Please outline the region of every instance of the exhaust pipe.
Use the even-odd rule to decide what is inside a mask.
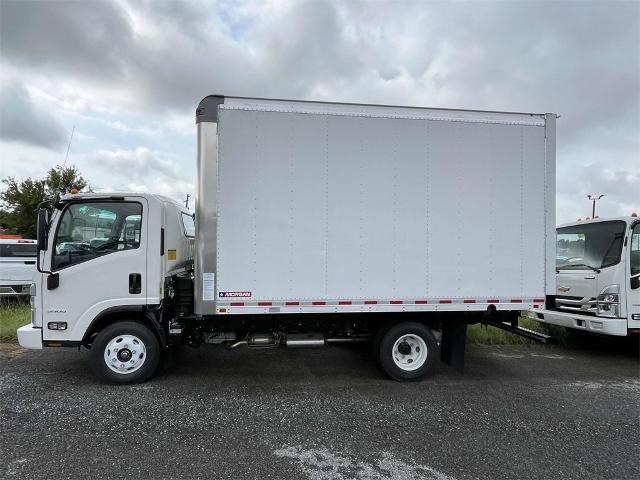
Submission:
[[[306,334],[288,334],[285,343],[287,347],[295,348],[316,347],[323,347],[325,344],[325,340],[323,334],[311,333]]]
[[[227,349],[234,349],[242,346],[259,348],[263,348],[274,347],[279,345],[278,337],[276,335],[269,333],[262,333],[258,334],[252,334],[248,335],[245,339],[234,342],[226,345]]]
[[[225,345],[228,350],[229,348],[229,350],[237,348],[241,346],[248,346],[248,344],[247,340],[241,340],[232,343],[228,343]]]

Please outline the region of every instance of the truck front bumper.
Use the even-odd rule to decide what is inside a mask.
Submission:
[[[561,312],[550,310],[529,310],[528,314],[529,318],[544,323],[556,325],[605,335],[624,336],[628,335],[627,328],[627,319],[596,317],[592,316]]]
[[[21,346],[28,349],[42,349],[43,345],[42,338],[42,328],[35,327],[31,324],[28,324],[21,327],[17,330],[18,341]]]

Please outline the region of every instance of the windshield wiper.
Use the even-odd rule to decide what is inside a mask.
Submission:
[[[590,269],[595,272],[600,273],[601,269],[582,263],[578,264],[569,264],[557,267],[556,266],[556,271],[558,274],[560,270],[565,269],[563,270],[572,269],[569,267],[585,267]]]

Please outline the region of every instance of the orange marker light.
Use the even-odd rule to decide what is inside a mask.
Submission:
[[[70,193],[72,194],[76,194],[78,193],[78,189],[74,187],[70,189]]]

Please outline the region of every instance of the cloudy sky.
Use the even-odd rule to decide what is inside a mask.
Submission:
[[[249,96],[497,110],[558,113],[557,219],[560,223],[591,214],[586,194],[607,194],[598,206],[601,216],[626,215],[640,208],[640,2],[607,1],[533,2],[356,2],[192,1],[108,1],[44,2],[0,0],[0,159],[2,176],[39,176],[50,167],[63,161],[72,127],[75,131],[68,162],[77,165],[95,189],[151,191],[182,199],[195,188],[195,141],[194,110],[199,100],[208,93]]]

